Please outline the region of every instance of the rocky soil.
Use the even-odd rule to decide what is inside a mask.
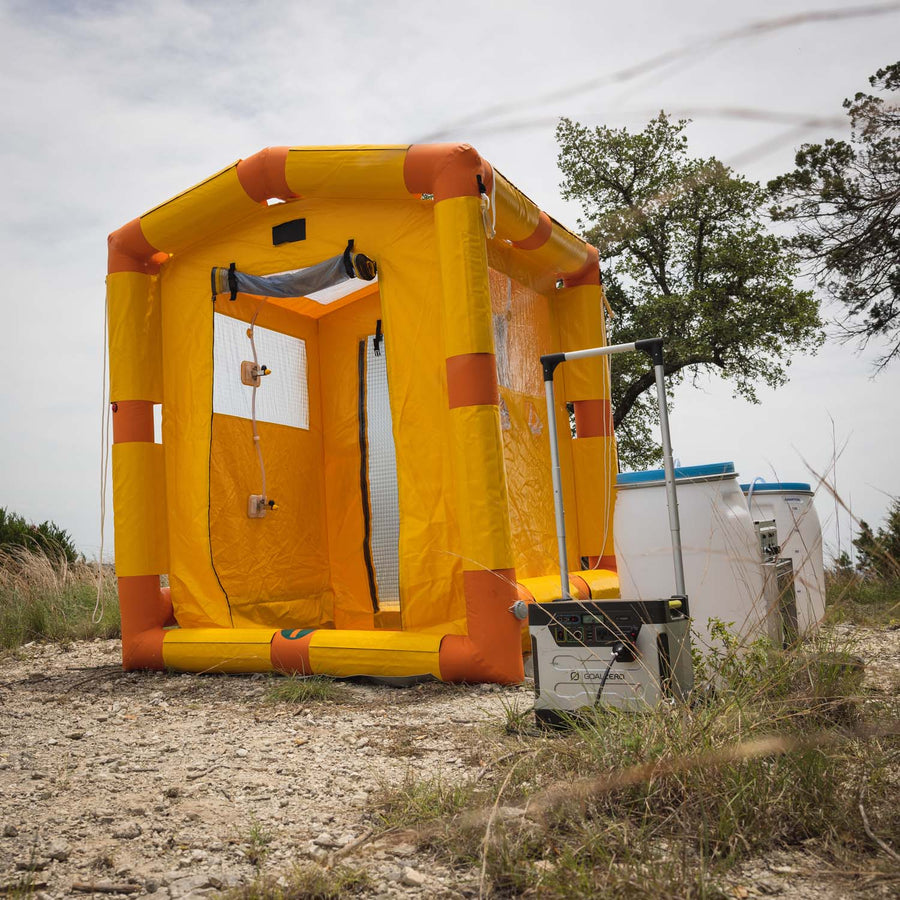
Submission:
[[[350,683],[342,702],[295,705],[265,699],[271,681],[261,676],[204,676],[121,672],[117,641],[96,641],[69,646],[33,645],[0,664],[0,889],[28,879],[51,897],[68,896],[73,883],[140,885],[143,891],[176,898],[227,887],[253,878],[258,864],[277,875],[304,858],[325,858],[365,835],[370,827],[369,797],[383,785],[400,783],[408,772],[421,776],[441,771],[450,779],[477,771],[495,743],[487,723],[503,721],[503,705],[527,689],[458,688],[434,683],[406,688]],[[460,888],[453,874],[418,856],[410,844],[367,840],[349,862],[365,861],[377,895],[439,894]]]
[[[446,779],[471,777],[504,752],[500,734],[508,707],[530,707],[530,688],[465,688],[436,684],[406,688],[350,683],[341,702],[295,705],[266,699],[271,683],[266,677],[122,673],[117,641],[98,641],[64,645],[32,645],[0,659],[0,895],[26,883],[47,897],[72,896],[73,884],[115,885],[137,895],[178,898],[206,895],[251,880],[259,868],[278,876],[303,859],[339,859],[368,871],[372,897],[477,895],[476,875],[450,871],[396,835],[372,836],[371,798],[382,786],[441,772]],[[735,896],[843,897],[846,893],[832,880],[823,880],[815,858],[793,853],[743,868],[734,883]],[[900,631],[873,631],[862,635],[870,683],[882,691],[896,691],[900,674]]]

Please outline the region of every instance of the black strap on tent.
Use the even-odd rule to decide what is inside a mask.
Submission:
[[[382,320],[378,319],[376,323],[376,329],[373,344],[373,349],[375,356],[380,357],[381,355],[381,346],[383,341]]]
[[[228,272],[228,284],[230,292],[230,299],[233,303],[237,298],[238,288],[236,272],[236,262],[231,262]]]
[[[354,278],[356,274],[353,265],[352,254],[354,243],[354,239],[349,239],[343,254],[343,261],[345,270],[347,274],[348,278]]]

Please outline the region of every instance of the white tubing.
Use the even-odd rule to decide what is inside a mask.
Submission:
[[[259,463],[261,478],[261,493],[264,503],[267,499],[267,487],[265,466],[260,444],[260,437],[258,433],[256,413],[256,399],[258,384],[254,384],[252,388],[251,409],[252,435]],[[266,301],[262,301],[257,307],[251,320],[247,333],[250,341],[254,368],[257,373],[257,383],[260,379],[259,368],[254,336],[255,322],[262,307]]]

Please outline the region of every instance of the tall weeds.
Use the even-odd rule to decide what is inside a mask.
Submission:
[[[833,624],[846,623],[869,626],[894,625],[900,624],[900,576],[874,576],[847,569],[836,568],[826,573],[826,621]]]
[[[115,581],[111,567],[103,582],[102,612],[97,623],[93,621],[93,613],[97,599],[98,565],[81,562],[72,563],[62,554],[57,556],[21,547],[8,546],[0,549],[0,649],[11,649],[31,641],[46,640],[58,641],[102,637],[116,637],[119,633],[119,617]]]
[[[900,813],[895,775],[900,746],[896,697],[874,701],[864,695],[855,648],[826,631],[793,654],[776,651],[762,640],[746,648],[726,639],[697,669],[698,688],[690,705],[656,707],[641,714],[600,707],[573,721],[570,732],[554,736],[501,726],[497,762],[483,777],[440,791],[436,782],[419,783],[413,778],[381,795],[378,814],[387,824],[416,823],[419,841],[463,868],[480,872],[482,896],[603,897],[720,897],[732,866],[780,848],[810,848],[839,867],[852,857],[852,869],[897,882],[888,859],[866,831],[900,847]]]

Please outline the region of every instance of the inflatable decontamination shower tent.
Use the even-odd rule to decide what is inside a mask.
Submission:
[[[549,599],[556,588],[556,542],[540,354],[602,345],[606,336],[597,251],[549,218],[466,144],[391,147],[270,148],[237,163],[112,233],[109,243],[108,308],[116,550],[125,667],[240,672],[273,670],[337,675],[434,676],[447,681],[514,682],[522,678],[522,623],[516,601]],[[615,458],[605,361],[571,362],[557,381],[561,450],[574,597],[617,595],[611,528]],[[577,437],[570,436],[566,403],[573,412]]]

